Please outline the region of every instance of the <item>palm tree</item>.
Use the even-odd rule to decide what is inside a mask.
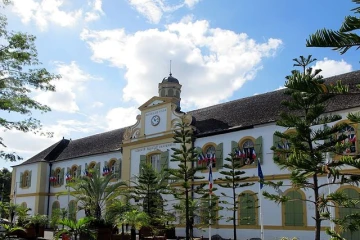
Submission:
[[[11,235],[16,231],[23,231],[25,232],[24,228],[17,226],[12,226],[12,224],[1,224],[1,225],[4,229],[2,233],[0,234],[0,238],[1,240],[10,239],[10,235]]]
[[[150,220],[148,215],[144,212],[142,212],[136,209],[134,209],[125,213],[120,220],[120,223],[126,224],[130,225],[131,229],[131,240],[136,240],[136,230],[140,230],[141,227],[148,226]]]
[[[113,175],[111,173],[105,176],[101,176],[99,171],[95,171],[90,171],[91,174],[89,176],[85,176],[78,178],[73,181],[68,183],[68,186],[75,190],[70,193],[70,194],[75,197],[79,204],[79,210],[84,209],[87,217],[94,216],[95,220],[98,221],[103,220],[103,214],[102,214],[106,207],[106,205],[110,205],[112,201],[118,197],[122,194],[122,187],[127,185],[124,181],[111,182]],[[67,192],[60,194],[68,194]]]
[[[60,231],[56,233],[55,238],[55,239],[59,239],[63,235],[70,235],[75,240],[77,240],[80,235],[85,234],[88,238],[86,239],[95,239],[96,236],[95,236],[94,232],[91,231],[89,227],[93,219],[89,217],[85,217],[75,221],[71,219],[63,219],[59,221],[59,225],[60,224],[66,227],[60,230]]]
[[[310,35],[309,39],[306,40],[306,47],[331,47],[343,54],[353,47],[360,48],[360,36],[353,32],[360,29],[360,18],[352,16],[347,16],[339,30],[335,31],[326,29],[317,30],[315,34]],[[352,9],[353,12],[359,14],[360,12],[360,7],[355,7],[357,8]],[[352,0],[355,4],[360,4],[360,0]]]

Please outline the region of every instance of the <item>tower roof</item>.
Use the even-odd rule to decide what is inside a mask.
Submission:
[[[165,77],[162,81],[162,83],[167,83],[165,82],[173,83],[177,83],[179,84],[178,78],[177,80],[176,78],[172,76],[172,73],[170,73],[168,77]]]

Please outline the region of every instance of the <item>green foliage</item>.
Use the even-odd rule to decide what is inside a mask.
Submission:
[[[274,133],[275,136],[290,143],[290,147],[285,149],[275,145],[271,148],[274,153],[274,161],[281,169],[285,169],[291,172],[290,181],[290,185],[296,188],[309,190],[313,192],[313,199],[299,199],[314,204],[315,236],[315,240],[320,240],[321,222],[326,219],[323,217],[328,214],[327,207],[333,207],[330,201],[341,201],[340,196],[334,195],[326,197],[320,193],[320,190],[330,184],[343,184],[341,180],[335,178],[332,183],[324,183],[319,181],[319,178],[338,171],[344,164],[326,158],[327,154],[335,152],[340,154],[345,150],[346,146],[340,143],[348,136],[341,135],[337,138],[333,138],[334,134],[339,132],[347,125],[343,124],[339,124],[328,128],[328,124],[332,123],[341,119],[341,116],[336,114],[326,114],[326,107],[328,100],[338,94],[347,93],[348,87],[343,85],[339,81],[335,85],[325,84],[323,77],[319,75],[321,70],[315,70],[306,67],[315,60],[310,57],[295,59],[295,66],[302,67],[303,71],[292,70],[292,75],[286,77],[285,87],[287,87],[285,94],[290,97],[282,103],[289,110],[280,114],[281,118],[276,124],[287,129],[293,129],[293,132],[283,133],[278,131]],[[283,203],[291,200],[285,196],[263,192],[264,197],[279,203]],[[266,183],[276,189],[280,188],[284,184]]]
[[[132,181],[133,185],[130,191],[131,197],[138,201],[140,200],[144,212],[150,217],[151,221],[151,225],[155,226],[158,225],[163,225],[167,222],[169,222],[172,217],[172,213],[168,211],[164,211],[164,209],[167,205],[166,204],[166,200],[162,198],[162,194],[169,194],[170,190],[168,185],[169,179],[169,173],[164,169],[158,172],[152,168],[151,164],[143,164],[141,167],[141,171],[140,175],[135,177],[135,181]]]
[[[245,181],[250,177],[244,177],[245,171],[240,169],[246,165],[233,153],[232,153],[225,159],[226,163],[222,166],[224,170],[220,171],[220,172],[224,177],[218,179],[218,180],[224,182],[217,184],[223,188],[227,188],[232,190],[231,195],[222,193],[223,199],[229,199],[229,201],[227,200],[222,201],[222,203],[227,205],[226,209],[232,212],[232,216],[227,217],[227,222],[232,221],[233,225],[233,239],[237,239],[236,229],[237,227],[237,223],[239,219],[237,219],[237,214],[240,202],[239,201],[240,193],[237,192],[237,189],[254,185],[254,183],[250,183]]]
[[[86,216],[93,216],[98,221],[102,220],[105,213],[106,206],[111,204],[112,201],[118,197],[125,191],[126,183],[122,181],[112,182],[113,176],[111,173],[105,176],[101,176],[100,172],[96,170],[90,170],[91,174],[88,176],[84,176],[77,178],[67,184],[71,188],[75,191],[71,191],[70,194],[75,197],[79,204],[79,210],[84,209]],[[59,194],[61,195],[66,195],[69,193],[66,191]]]
[[[94,219],[89,217],[84,217],[86,218],[81,218],[77,220],[67,219],[63,219],[59,221],[59,225],[60,224],[66,227],[62,229],[55,234],[55,239],[57,239],[61,238],[63,234],[69,235],[70,236],[74,238],[71,238],[77,240],[80,235],[86,235],[87,239],[96,239],[94,232],[90,230],[90,225]]]
[[[3,226],[4,231],[0,233],[0,240],[11,239],[10,236],[14,233],[18,231],[25,231],[25,229],[21,227],[17,226],[13,226],[12,224],[1,224],[2,228]]]
[[[174,143],[180,144],[179,148],[171,148],[174,152],[171,161],[178,163],[178,167],[174,169],[170,168],[168,171],[170,175],[170,179],[177,183],[180,186],[173,188],[172,194],[173,194],[178,203],[174,204],[175,209],[183,204],[184,208],[177,213],[184,216],[186,227],[186,239],[188,240],[192,236],[192,232],[194,216],[194,212],[190,210],[190,205],[193,203],[195,196],[199,196],[199,198],[207,192],[203,189],[206,184],[202,184],[195,186],[193,185],[193,181],[199,179],[203,179],[205,178],[196,176],[197,171],[202,169],[196,166],[198,156],[193,145],[194,141],[193,131],[184,116],[178,124],[177,123],[174,133]]]
[[[358,50],[360,46],[360,38],[356,31],[360,29],[360,21],[359,17],[353,16],[346,16],[344,21],[340,29],[336,31],[332,30],[326,29],[317,30],[315,34],[310,35],[309,39],[305,41],[307,47],[331,47],[335,50],[339,51],[341,55],[345,53],[351,48],[355,46]],[[357,7],[351,10],[356,14],[360,14],[360,7]],[[355,4],[360,4],[360,0],[352,0]]]
[[[32,132],[36,134],[46,135],[50,137],[53,133],[47,133],[42,131],[42,126],[39,120],[31,117],[32,110],[36,110],[42,112],[46,112],[51,111],[49,107],[38,102],[31,98],[35,90],[48,91],[55,91],[54,85],[52,85],[52,81],[61,77],[48,72],[45,68],[38,68],[41,64],[38,58],[38,54],[35,45],[35,41],[36,37],[30,34],[11,31],[7,29],[7,20],[4,15],[0,15],[0,105],[0,109],[3,113],[0,118],[0,126],[5,129],[9,130],[14,129],[24,132]],[[10,153],[0,150],[0,158],[11,161],[21,160],[21,157],[14,153]],[[4,113],[18,113],[18,116],[24,115],[26,117],[20,120],[6,119]],[[0,145],[4,148],[7,148],[2,138],[0,138]],[[6,0],[2,2],[6,5],[10,1]]]
[[[123,214],[122,218],[120,218],[120,223],[126,224],[130,225],[132,229],[134,229],[138,230],[142,227],[149,226],[150,221],[150,217],[144,212],[142,212],[136,209],[133,209]]]
[[[4,168],[0,170],[0,187],[1,201],[4,202],[10,202],[10,198],[11,184],[12,173],[6,168]]]

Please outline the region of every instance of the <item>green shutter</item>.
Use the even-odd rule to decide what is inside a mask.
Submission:
[[[23,173],[20,173],[20,186],[18,187],[22,188],[23,186]],[[15,188],[15,190],[16,190],[16,189]]]
[[[96,163],[95,167],[95,171],[97,171],[99,175],[101,174],[100,169],[100,162],[99,162],[97,163]]]
[[[235,154],[235,151],[239,149],[239,147],[238,142],[234,141],[231,141],[231,149],[232,149],[231,153],[234,154]]]
[[[81,177],[81,165],[79,165],[77,169],[77,176],[78,178]]]
[[[278,144],[282,145],[282,143],[281,138],[277,136],[274,134],[273,137],[273,146],[277,148],[278,148]]]
[[[141,173],[142,167],[145,163],[146,165],[146,155],[140,155],[139,170],[139,176]]]
[[[161,160],[160,158],[161,167],[162,169],[166,168],[166,170],[169,166],[169,151],[165,151],[161,153]]]
[[[262,149],[263,151],[262,142],[262,136],[258,137],[255,141],[255,143],[254,150],[255,150],[257,159],[256,159],[255,160],[256,166],[258,162],[257,160],[258,158],[260,161],[260,163],[263,163],[263,153]]]
[[[32,171],[29,171],[27,182],[27,187],[31,187],[31,181]]]
[[[216,147],[215,149],[216,151],[216,167],[217,169],[221,169],[223,166],[223,143],[219,143]]]
[[[60,172],[60,185],[63,185],[64,184],[64,180],[65,168],[62,168]]]
[[[199,165],[198,155],[201,153],[202,153],[202,148],[198,147],[195,148],[195,149],[197,156],[197,158],[195,164],[196,167],[200,167],[201,165],[202,164]]]
[[[115,169],[118,169],[116,170],[115,170],[117,174],[117,178],[120,179],[121,179],[122,175],[122,159],[118,159],[116,163],[114,164],[116,164]]]
[[[256,211],[255,200],[254,196],[251,195],[253,194],[248,193],[244,193],[244,194],[240,196],[240,225],[256,225]]]
[[[86,162],[85,164],[85,171],[90,170],[88,168],[88,164]]]

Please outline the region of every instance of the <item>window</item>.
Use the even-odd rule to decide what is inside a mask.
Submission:
[[[211,203],[210,205],[210,200],[209,198],[205,199],[199,199],[198,202],[197,213],[195,217],[194,222],[197,224],[204,225],[208,225],[210,221],[212,225],[214,225],[218,223],[217,219],[218,217],[218,209],[219,211],[218,202],[218,198],[216,195],[212,195]]]
[[[72,178],[74,178],[78,177],[78,166],[74,165],[73,167],[72,165],[71,172],[72,173],[70,173]]]
[[[161,170],[161,164],[160,160],[161,154],[155,154],[151,155],[149,159],[150,163],[154,170],[160,172]]]
[[[240,225],[257,225],[257,205],[256,207],[257,200],[254,193],[250,192],[243,192],[239,197],[239,219]]]
[[[60,205],[59,201],[54,201],[52,205],[52,212],[53,214],[55,210],[56,211],[60,209]]]
[[[339,215],[340,219],[351,214],[360,214],[360,203],[358,203],[352,208],[339,207]],[[360,239],[360,230],[356,230],[358,231],[352,231],[354,232],[348,231],[342,232],[341,235],[344,238],[348,240],[356,240]],[[349,198],[358,200],[360,196],[359,193],[359,189],[351,188],[346,188],[342,190]]]
[[[57,186],[61,185],[61,170],[62,169],[58,168],[55,170],[56,184],[57,185],[59,185]]]
[[[96,165],[96,163],[95,162],[91,162],[88,166],[88,170],[94,169]]]
[[[356,132],[353,126],[347,126],[337,134],[337,138],[338,138],[343,135],[346,135],[347,137],[346,139],[341,142],[345,144],[347,145],[347,146],[346,150],[345,148],[344,154],[355,154],[356,152]]]
[[[27,203],[26,202],[22,202],[21,205],[25,210],[27,207]]]
[[[69,219],[74,220],[72,221],[76,221],[77,213],[77,204],[75,200],[71,200],[69,203],[68,209]]]
[[[206,144],[202,149],[200,148],[197,150],[199,154],[198,165],[204,167],[208,167],[211,162],[212,164],[212,168],[215,168],[217,159],[216,158],[216,149],[215,144],[211,144]]]
[[[31,171],[26,171],[20,174],[20,188],[29,188],[31,185]]]
[[[305,199],[304,193],[299,190],[289,190],[285,195],[291,199],[285,203],[283,203],[283,219],[284,217],[283,224],[286,226],[306,226],[305,222],[306,216],[306,207],[305,202],[300,199]]]

